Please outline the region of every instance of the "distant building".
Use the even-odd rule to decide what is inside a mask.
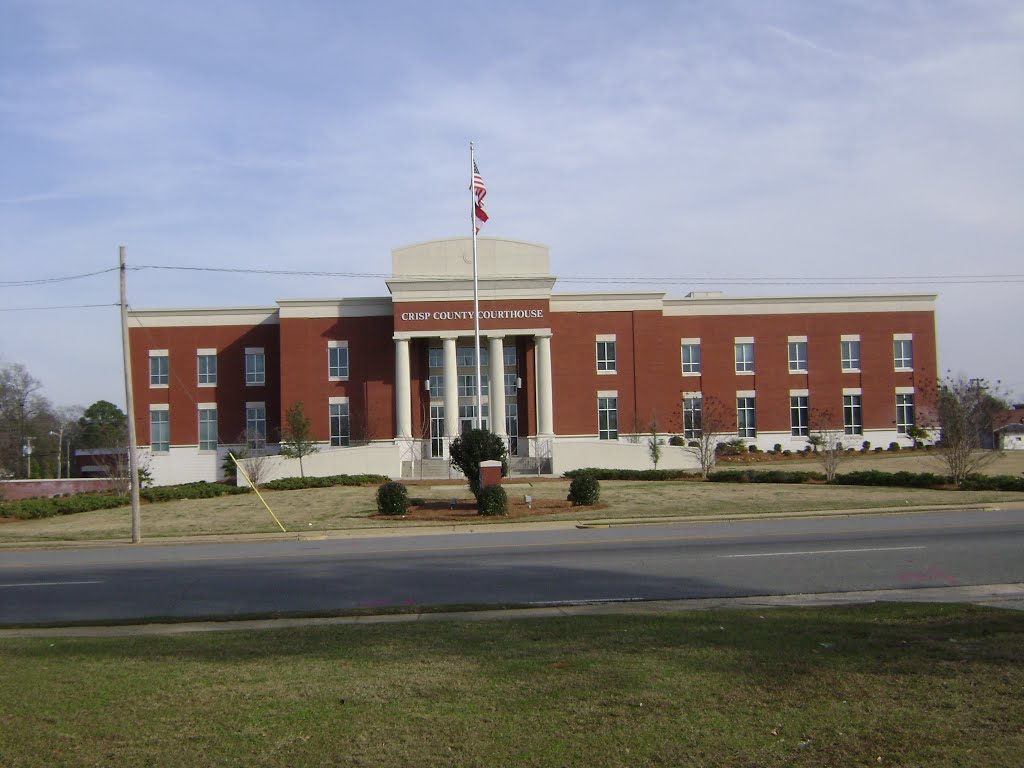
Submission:
[[[932,408],[936,380],[935,293],[769,297],[732,297],[706,292],[671,299],[662,292],[555,293],[547,247],[512,240],[480,238],[478,252],[484,425],[507,440],[519,471],[559,473],[580,466],[651,467],[646,445],[654,421],[659,436],[694,439],[714,402],[727,413],[727,432],[763,450],[805,448],[818,412],[828,411],[848,436],[848,446],[911,444],[904,434],[922,407]],[[228,445],[246,442],[275,450],[285,410],[300,400],[322,450],[304,461],[307,475],[372,471],[393,476],[427,473],[445,465],[449,441],[472,425],[476,409],[473,343],[471,239],[458,237],[393,250],[390,296],[281,300],[271,307],[132,310],[129,317],[138,440],[150,447],[149,467],[157,484],[219,478]],[[686,449],[667,445],[659,466],[697,466]],[[298,473],[276,457],[274,476]]]
[[[1024,405],[1016,405],[1011,409],[1007,411],[998,418],[994,432],[995,447],[1004,450],[1024,450]]]

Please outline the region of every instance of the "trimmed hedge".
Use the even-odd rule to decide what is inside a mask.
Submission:
[[[484,516],[499,516],[507,514],[507,494],[503,486],[498,485],[486,486],[481,490],[480,497],[477,506],[478,514]]]
[[[322,477],[287,477],[261,484],[261,488],[272,490],[296,490],[340,486],[356,486],[373,485],[385,483],[390,479],[386,476],[366,474],[367,475],[338,475]]]
[[[639,480],[648,481],[694,479],[699,479],[701,474],[677,469],[648,470],[611,469],[595,468],[584,468],[565,472],[562,476],[571,479],[583,476],[590,476],[600,480]]]
[[[408,495],[406,486],[399,482],[389,481],[381,485],[377,490],[376,499],[377,509],[380,514],[387,515],[403,515],[408,509]]]
[[[39,519],[100,509],[107,509],[126,505],[130,502],[127,496],[111,494],[76,494],[78,495],[47,498],[31,498],[0,504],[0,516],[22,519]]]
[[[871,470],[837,474],[832,485],[898,487],[932,489],[949,489],[954,485],[948,476],[927,472],[885,472]],[[716,470],[707,477],[710,482],[795,484],[827,482],[824,473],[811,471],[766,470],[755,469]],[[699,475],[679,470],[639,470],[586,468],[563,473],[566,478],[578,478],[586,475],[602,480],[639,480],[644,481],[699,480]],[[1024,492],[1024,478],[1007,475],[991,476],[974,474],[967,477],[961,487],[962,490],[983,490]]]
[[[140,491],[140,498],[152,503],[156,503],[176,500],[210,498],[226,495],[235,495],[249,492],[249,487],[240,487],[223,483],[208,483],[204,481],[168,486],[160,486],[145,488]]]
[[[592,475],[581,475],[574,478],[571,483],[567,499],[571,502],[573,506],[587,506],[596,504],[599,500],[600,496],[600,485],[598,479]]]

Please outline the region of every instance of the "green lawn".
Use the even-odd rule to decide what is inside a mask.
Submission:
[[[1024,613],[950,605],[872,605],[824,609],[777,609],[484,622],[436,622],[101,639],[6,639],[0,649],[0,763],[7,768],[54,766],[426,766],[587,766],[685,765],[706,766],[1024,766]]]

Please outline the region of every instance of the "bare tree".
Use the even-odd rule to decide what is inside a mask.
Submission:
[[[836,476],[839,465],[845,456],[844,440],[846,436],[842,421],[829,409],[813,409],[809,416],[809,427],[811,431],[811,438],[815,447],[815,456],[822,465],[827,481],[831,482]]]
[[[700,409],[694,411],[689,421],[684,413],[684,439],[687,433],[695,436],[687,438],[687,448],[700,462],[702,478],[706,479],[716,464],[716,449],[721,441],[734,433],[735,425],[733,412],[719,399],[713,395],[700,398]]]
[[[942,437],[936,445],[937,452],[945,464],[952,481],[958,485],[962,485],[967,476],[978,471],[1001,456],[1001,451],[993,449],[984,449],[986,438],[990,437],[995,416],[1008,407],[998,387],[999,383],[993,386],[983,379],[947,376],[939,382],[937,412]]]
[[[30,374],[22,364],[11,364],[0,368],[0,467],[18,477],[26,477],[28,473],[28,463],[21,460],[22,451],[29,441],[35,442],[35,447],[48,440],[48,434],[55,421],[49,401],[40,394],[41,382]]]
[[[269,465],[265,434],[258,430],[246,429],[239,437],[236,446],[229,451],[229,462],[232,455],[244,476],[254,488],[258,488],[266,479],[269,472]]]

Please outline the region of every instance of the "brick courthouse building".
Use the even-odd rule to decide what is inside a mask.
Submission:
[[[711,405],[727,417],[726,431],[761,449],[805,447],[820,412],[828,412],[845,432],[847,446],[909,444],[904,433],[922,407],[929,407],[937,375],[934,294],[732,297],[707,292],[672,299],[660,292],[555,293],[546,247],[512,240],[478,239],[483,422],[508,441],[519,471],[558,472],[581,466],[650,467],[646,443],[654,420],[660,437],[694,437]],[[263,444],[274,454],[285,410],[301,401],[320,451],[304,460],[307,474],[374,472],[395,476],[428,475],[446,463],[448,441],[474,422],[476,403],[473,345],[471,238],[432,241],[394,250],[388,297],[281,300],[271,307],[132,310],[129,317],[136,421],[140,445],[149,444],[149,467],[157,484],[217,478],[228,447],[240,443]],[[686,448],[666,445],[660,467],[693,467],[697,462]],[[273,457],[272,476],[299,474],[291,460]]]

